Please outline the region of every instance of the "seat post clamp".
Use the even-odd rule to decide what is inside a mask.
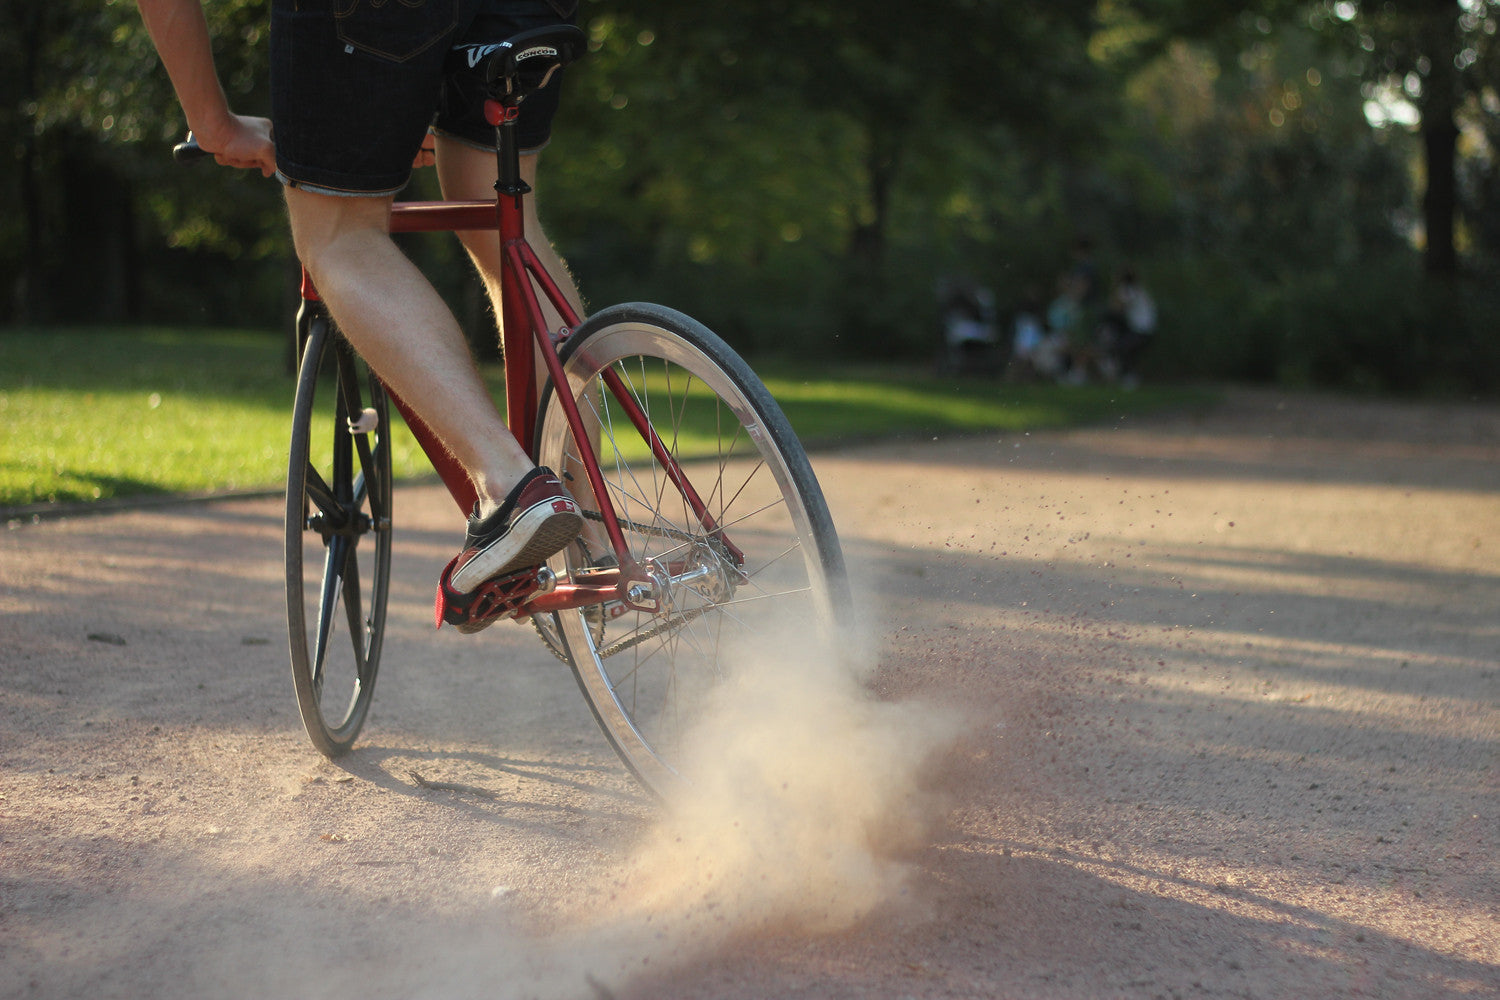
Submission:
[[[484,103],[484,112],[486,120],[491,126],[499,126],[515,122],[519,116],[520,106],[507,106],[494,99],[487,99]]]

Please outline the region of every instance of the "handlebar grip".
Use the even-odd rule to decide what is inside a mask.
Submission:
[[[172,157],[179,163],[190,163],[206,158],[211,158],[213,154],[203,149],[198,143],[193,134],[189,132],[185,140],[175,145],[172,150]]]

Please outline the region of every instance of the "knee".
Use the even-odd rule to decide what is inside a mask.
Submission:
[[[389,235],[390,199],[346,198],[310,193],[288,188],[287,199],[293,244],[299,259],[317,278],[320,271],[337,268],[345,261],[356,261],[385,246],[394,246]]]

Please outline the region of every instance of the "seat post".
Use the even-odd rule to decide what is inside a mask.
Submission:
[[[506,105],[492,99],[485,102],[485,116],[496,129],[497,180],[495,188],[500,195],[515,197],[529,193],[531,189],[521,180],[519,168],[519,152],[515,133],[519,107]]]

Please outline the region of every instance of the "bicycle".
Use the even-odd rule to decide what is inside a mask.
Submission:
[[[479,591],[485,616],[531,620],[543,641],[571,670],[606,738],[627,768],[650,790],[661,795],[684,783],[683,741],[706,697],[731,674],[738,654],[759,642],[816,628],[834,632],[852,619],[852,604],[837,533],[806,454],[779,407],[754,372],[726,343],[693,319],[663,306],[635,302],[610,306],[581,321],[525,239],[515,118],[523,99],[587,50],[583,31],[566,25],[518,33],[487,57],[488,119],[495,127],[499,178],[494,201],[396,203],[391,231],[495,230],[502,243],[503,348],[507,423],[536,463],[557,470],[585,512],[586,535],[539,568],[488,582]],[[464,515],[475,497],[466,475],[338,334],[304,270],[296,331],[300,366],[294,403],[286,497],[285,556],[291,665],[300,714],[311,743],[330,758],[348,752],[362,729],[373,695],[388,608],[393,523],[389,409],[394,403]],[[539,294],[564,318],[561,330],[547,330]],[[318,403],[332,396],[332,428]]]

